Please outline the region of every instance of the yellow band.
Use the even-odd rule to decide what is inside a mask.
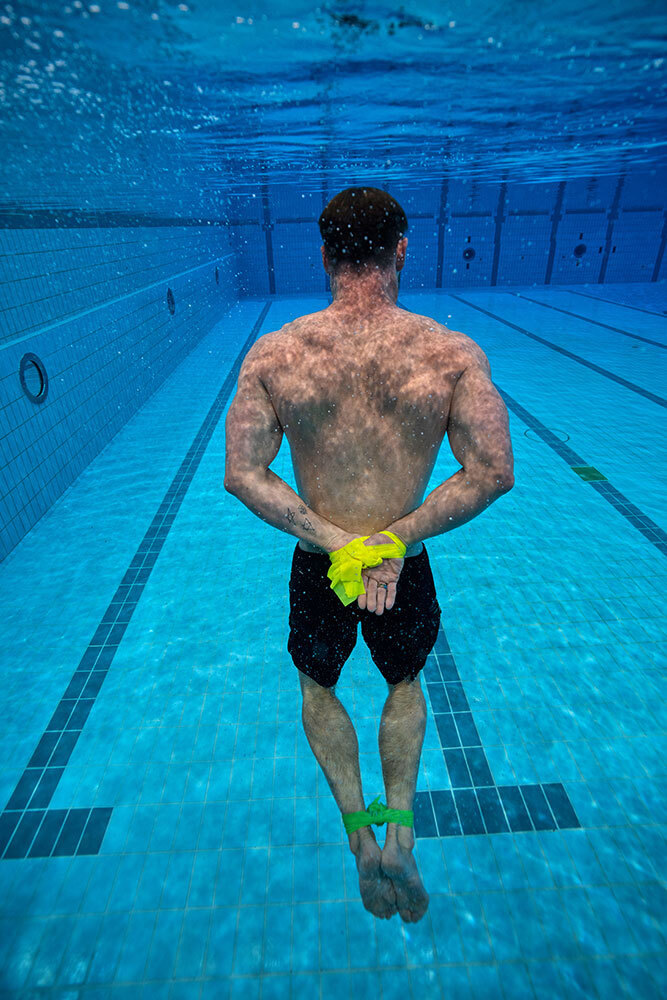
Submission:
[[[403,558],[407,549],[405,544],[393,531],[378,532],[388,536],[394,540],[390,543],[367,546],[363,543],[371,536],[364,536],[354,539],[345,546],[330,553],[331,566],[327,574],[331,582],[331,587],[346,607],[365,592],[361,576],[362,569],[379,565],[386,558]]]

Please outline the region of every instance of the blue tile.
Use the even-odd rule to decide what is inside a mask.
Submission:
[[[299,937],[298,946],[293,947],[292,956],[292,966],[294,972],[312,971],[319,969],[319,947],[320,927],[317,903],[302,903],[295,906],[293,910],[293,926],[299,928]]]
[[[291,966],[292,907],[285,905],[268,906],[266,913],[266,931],[264,961],[263,966],[266,971],[273,972],[286,972],[290,970]]]
[[[174,969],[175,978],[197,979],[202,975],[205,955],[208,942],[211,910],[185,910],[178,953]]]
[[[255,975],[261,970],[263,958],[263,939],[265,911],[263,906],[251,906],[249,907],[241,907],[238,912],[238,921],[236,937],[236,946],[234,962],[234,974],[239,975]]]
[[[216,907],[212,912],[210,928],[209,946],[206,954],[204,975],[208,978],[217,979],[231,975],[232,969],[238,910],[234,907]]]
[[[459,836],[461,833],[461,827],[452,792],[448,791],[433,791],[431,795],[438,832],[441,837],[450,836]]]
[[[112,913],[105,916],[102,922],[99,935],[96,942],[86,981],[91,984],[107,984],[112,981],[120,955],[129,920],[129,915],[125,913]]]
[[[149,980],[167,980],[172,978],[184,916],[182,910],[158,910],[152,939],[148,954],[145,971],[145,977]]]
[[[320,907],[320,918],[322,928],[326,928],[326,933],[322,934],[321,941],[321,970],[346,968],[348,964],[346,909],[344,902],[321,902]]]

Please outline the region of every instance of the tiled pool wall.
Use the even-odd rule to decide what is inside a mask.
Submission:
[[[329,281],[322,268],[317,217],[335,190],[323,183],[319,191],[266,181],[254,197],[228,195],[228,218],[208,225],[201,220],[148,220],[119,213],[91,214],[50,210],[0,212],[0,560],[4,558],[238,297],[326,293]],[[667,212],[662,201],[667,173],[652,172],[527,184],[490,184],[472,179],[400,184],[376,180],[402,203],[410,221],[408,262],[401,278],[401,291],[445,288],[660,281],[666,277]],[[49,380],[40,402],[28,398],[18,373],[27,354],[26,385],[39,388],[38,358]]]
[[[25,224],[0,229],[0,560],[4,558],[236,300],[235,260],[225,226],[63,225],[50,215],[36,229]],[[25,394],[18,372],[25,354],[41,362],[48,378],[43,392],[35,401]],[[40,388],[40,375],[30,361],[25,382],[35,396]]]
[[[654,171],[519,185],[510,179],[499,185],[469,179],[430,183],[368,181],[389,191],[402,205],[409,219],[408,261],[401,277],[401,290],[423,290],[504,285],[647,282],[666,277],[667,214],[665,204],[667,172]],[[256,296],[327,292],[328,280],[322,269],[317,218],[330,198],[349,183],[342,178],[339,189],[322,184],[320,191],[305,191],[298,185],[264,185],[253,198],[230,198],[230,222],[233,242],[238,251],[241,295]]]

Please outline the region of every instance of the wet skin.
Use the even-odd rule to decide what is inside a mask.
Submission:
[[[344,301],[338,300],[326,309],[300,318],[263,339],[261,378],[290,447],[298,493],[310,508],[352,534],[371,536],[420,505],[446,430],[451,399],[457,379],[470,360],[470,339],[426,317],[405,312],[389,299],[377,301],[372,309],[361,306],[374,298],[351,287]],[[398,912],[404,922],[416,922],[424,916],[429,901],[412,854],[414,835],[407,827],[387,839],[382,851],[370,827],[363,829],[353,842],[363,906],[379,918],[389,919]],[[423,546],[420,542],[407,548],[406,559],[421,553]],[[310,553],[326,551],[300,539],[299,546]]]
[[[469,360],[464,346],[471,340],[423,316],[410,314],[387,301],[360,319],[353,310],[338,307],[336,301],[327,309],[302,317],[263,339],[262,378],[291,450],[297,491],[309,507],[346,531],[359,535],[373,535],[420,505],[446,430],[450,404],[456,380]],[[406,559],[422,552],[422,542],[408,547]],[[302,539],[299,546],[309,552],[325,551]]]
[[[255,343],[248,376],[257,375],[271,401],[274,416],[261,427],[239,415],[231,423],[230,438],[244,442],[247,454],[277,452],[265,446],[267,431],[288,437],[298,495],[310,510],[353,536],[374,536],[420,506],[448,425],[453,392],[464,370],[476,365],[488,370],[488,360],[472,339],[425,316],[409,313],[396,306],[398,283],[407,241],[398,242],[396,266],[384,272],[372,268],[361,276],[347,272],[331,275],[334,301],[328,308],[299,318]],[[351,836],[350,844],[357,861],[363,906],[379,917],[389,918],[397,911],[406,923],[422,919],[429,903],[412,854],[414,839],[412,829],[390,825],[382,851],[368,827]],[[469,449],[473,460],[498,453],[494,443],[506,439],[506,415],[499,414],[495,401],[483,402],[474,379],[458,390],[474,405],[484,431],[483,438],[452,422],[450,441],[460,462]],[[384,590],[369,591],[368,611],[382,613]],[[397,578],[401,566],[392,571],[390,563],[403,560],[385,560],[376,570]],[[328,551],[300,538],[301,549],[316,553]],[[408,546],[406,559],[422,552],[421,541]]]

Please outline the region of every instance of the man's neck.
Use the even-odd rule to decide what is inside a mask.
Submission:
[[[365,312],[389,306],[396,306],[398,294],[398,282],[396,270],[393,268],[382,270],[375,268],[358,273],[345,268],[331,276],[333,305],[337,311]]]

